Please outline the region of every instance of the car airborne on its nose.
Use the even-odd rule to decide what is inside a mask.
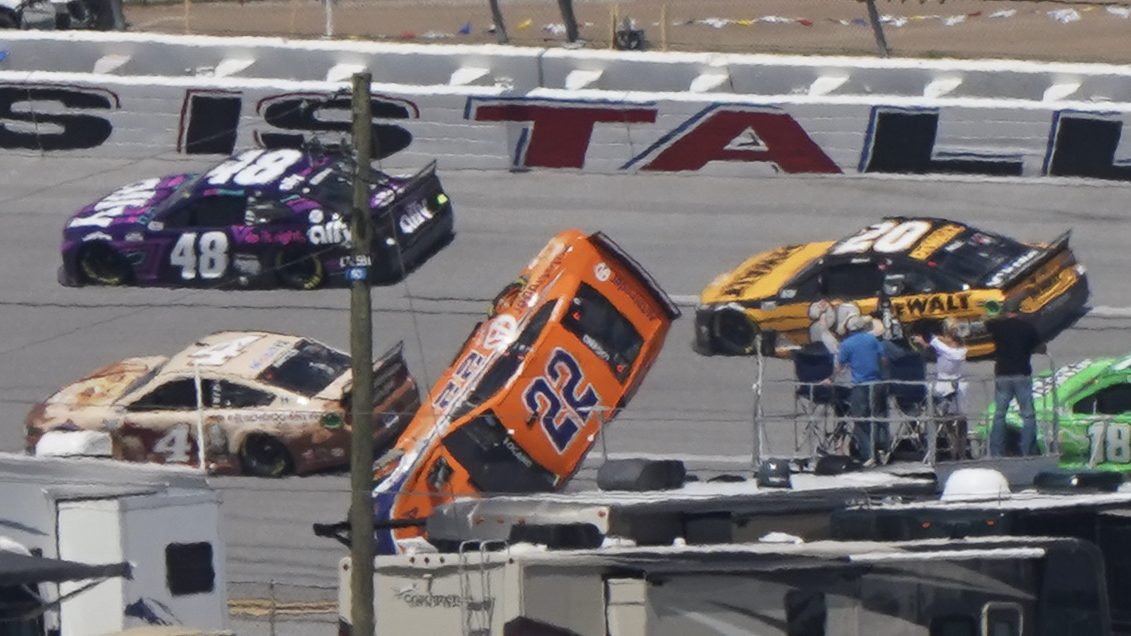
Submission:
[[[1121,357],[1087,359],[1057,369],[1055,373],[1046,371],[1033,379],[1033,396],[1038,423],[1052,422],[1054,415],[1058,420],[1061,467],[1068,469],[1097,469],[1131,473],[1131,354]],[[1020,438],[1021,421],[1015,401],[1006,413],[1008,451],[1011,445],[1015,450]],[[991,422],[995,408],[991,403],[986,412],[985,422]],[[988,439],[988,428],[984,425],[978,432],[982,439]],[[1044,444],[1044,426],[1039,426],[1039,440]]]
[[[760,346],[763,352],[787,356],[791,350],[817,340],[843,335],[848,316],[874,313],[890,302],[890,315],[906,333],[935,333],[943,319],[954,316],[966,330],[970,359],[992,355],[993,346],[983,326],[984,306],[987,301],[1003,303],[1034,323],[1043,340],[1049,341],[1086,313],[1089,291],[1084,269],[1068,247],[1069,231],[1047,244],[1024,243],[957,222],[936,218],[889,217],[842,240],[783,246],[751,257],[732,271],[721,274],[703,290],[696,316],[695,349],[703,354],[750,355]]]
[[[600,432],[631,399],[657,356],[678,309],[645,271],[602,232],[586,235],[575,229],[559,233],[522,272],[521,277],[497,295],[489,319],[478,324],[392,451],[376,463],[375,520],[426,518],[434,507],[458,495],[546,492],[560,489],[576,471]],[[379,550],[390,553],[396,549],[392,531],[378,531]],[[406,538],[420,533],[415,529],[400,529],[395,538]]]
[[[331,281],[343,282],[350,263],[350,211],[352,207],[352,159],[342,153],[329,150],[262,149],[243,152],[202,173],[153,178],[125,186],[77,212],[64,227],[59,281],[65,285],[106,285],[240,287],[249,286],[312,289]],[[396,282],[449,241],[453,232],[452,208],[432,164],[412,177],[396,177],[370,169],[369,204],[374,227],[371,280],[380,283]]]
[[[199,438],[204,437],[203,459],[210,472],[276,476],[349,466],[350,427],[348,417],[352,375],[349,355],[311,339],[265,332],[240,331],[213,333],[171,357],[133,357],[102,368],[59,391],[32,409],[26,420],[26,446],[28,453],[76,455],[107,455],[127,461],[200,465]],[[396,439],[419,407],[419,391],[405,364],[399,343],[374,363],[375,449],[385,451]]]

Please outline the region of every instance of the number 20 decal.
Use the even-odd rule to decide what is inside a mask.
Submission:
[[[840,254],[861,253],[871,249],[877,252],[890,253],[906,251],[928,232],[932,227],[929,222],[920,220],[897,223],[893,221],[886,221],[873,225],[854,236],[844,240],[832,250],[832,254]]]
[[[546,367],[544,375],[534,380],[527,388],[523,396],[524,403],[532,414],[539,415],[541,426],[559,453],[564,453],[581,429],[593,408],[599,404],[600,398],[591,384],[579,386],[584,379],[579,363],[566,351],[559,348],[554,351]]]
[[[229,243],[227,235],[221,231],[211,231],[202,233],[198,244],[196,232],[186,232],[179,237],[170,255],[170,265],[181,267],[181,275],[183,280],[194,280],[198,275],[203,279],[215,279],[221,277],[228,268],[228,253]]]

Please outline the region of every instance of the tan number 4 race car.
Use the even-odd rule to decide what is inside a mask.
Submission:
[[[121,460],[200,466],[202,459],[209,472],[275,477],[290,473],[300,474],[348,466],[351,433],[348,418],[352,374],[349,355],[311,339],[265,332],[215,332],[169,358],[159,356],[131,358],[109,365],[64,388],[33,408],[27,417],[25,445],[28,453],[79,456],[106,456]],[[400,343],[374,362],[375,451],[382,452],[394,443],[419,406],[419,390],[403,359]]]
[[[733,270],[719,275],[702,292],[696,315],[695,349],[702,354],[751,355],[760,347],[763,353],[787,356],[795,348],[829,337],[843,336],[847,317],[880,312],[880,302],[890,302],[890,317],[907,333],[933,333],[944,318],[956,317],[966,329],[970,359],[990,356],[994,348],[983,326],[984,307],[988,300],[1003,304],[1034,323],[1043,340],[1049,341],[1087,312],[1089,291],[1084,269],[1068,246],[1068,231],[1050,243],[1025,243],[942,218],[888,218],[841,240],[783,246],[751,257]]]

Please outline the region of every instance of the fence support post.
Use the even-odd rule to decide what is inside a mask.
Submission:
[[[572,0],[558,0],[559,8],[562,16],[566,31],[567,42],[572,43],[576,42],[579,37],[579,33],[577,21],[573,9]]]
[[[489,5],[493,20],[498,44],[507,44],[509,40],[504,21],[504,18],[500,8],[498,0],[489,0]]]
[[[887,45],[879,14],[875,4],[875,0],[865,0],[870,21],[880,56],[885,58],[889,57],[890,49]]]
[[[275,627],[277,604],[276,600],[275,581],[276,580],[272,579],[269,582],[269,603],[270,601],[268,618],[269,626],[269,636],[275,636],[276,632]]]

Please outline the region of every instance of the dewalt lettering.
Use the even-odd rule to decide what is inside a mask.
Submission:
[[[956,293],[952,294],[940,294],[913,296],[893,300],[893,308],[898,319],[909,318],[914,319],[922,316],[936,314],[948,314],[961,311],[969,310],[971,306],[970,299],[971,293]]]
[[[766,256],[753,264],[738,277],[734,279],[731,283],[721,290],[722,295],[738,295],[747,287],[754,282],[770,273],[803,246],[792,245],[780,247],[766,254]]]

